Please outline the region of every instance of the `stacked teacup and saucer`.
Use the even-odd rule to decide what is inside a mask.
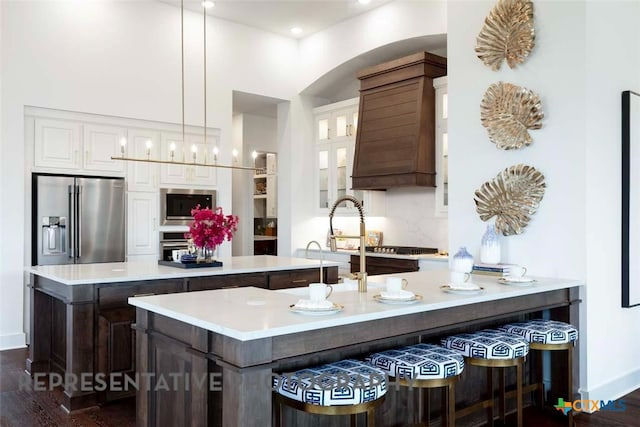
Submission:
[[[422,296],[417,295],[413,292],[406,289],[408,283],[407,279],[394,276],[389,276],[385,278],[385,290],[381,291],[380,294],[374,295],[373,299],[380,303],[393,304],[411,304],[422,300]]]
[[[471,274],[474,263],[473,256],[469,253],[465,247],[461,247],[452,259],[450,270],[450,283],[441,286],[441,289],[446,292],[460,294],[473,294],[481,292],[483,288],[471,282]]]

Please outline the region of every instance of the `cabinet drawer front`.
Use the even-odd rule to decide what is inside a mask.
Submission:
[[[310,283],[319,281],[319,269],[307,269],[303,270],[298,270],[269,273],[269,289],[275,290],[276,289],[281,289],[308,286]]]
[[[256,274],[249,274],[231,275],[191,278],[189,279],[188,290],[193,291],[212,290],[217,289],[241,287],[247,287],[251,286],[255,287],[266,288],[267,284],[266,275],[263,273],[258,273]]]
[[[418,260],[367,256],[366,259],[366,267],[368,275],[388,274],[417,271],[419,270]],[[351,272],[355,272],[359,271],[359,267],[360,257],[356,255],[352,255],[350,260],[351,268]]]
[[[154,283],[144,282],[130,283],[126,285],[118,285],[102,286],[98,287],[98,303],[101,308],[109,307],[128,306],[127,300],[129,297],[138,296],[149,294],[161,294],[183,292],[183,279],[169,280],[161,282],[152,282]]]

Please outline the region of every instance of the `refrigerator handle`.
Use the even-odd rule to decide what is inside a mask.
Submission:
[[[78,184],[77,189],[77,215],[76,219],[77,223],[77,258],[81,258],[82,226],[82,190],[83,186]]]
[[[74,258],[75,256],[75,200],[75,186],[69,184],[68,188],[69,220],[69,240],[68,238],[69,246],[69,258]]]

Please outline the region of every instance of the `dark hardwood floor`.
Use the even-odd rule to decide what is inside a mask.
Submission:
[[[48,392],[20,390],[20,378],[29,378],[24,370],[27,349],[0,351],[0,426],[5,427],[49,426],[118,427],[135,426],[135,399],[131,398],[119,401],[97,408],[93,408],[68,415],[60,406],[62,390]],[[640,388],[623,398],[627,409],[623,412],[602,411],[594,414],[579,414],[575,417],[576,427],[640,427]],[[566,419],[558,411],[527,408],[524,418],[526,427],[560,427],[567,426]]]

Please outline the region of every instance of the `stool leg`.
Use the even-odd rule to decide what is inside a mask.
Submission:
[[[352,414],[350,417],[350,423],[351,427],[357,427],[357,414]]]
[[[368,410],[366,415],[367,419],[367,427],[375,427],[375,408],[372,408]]]
[[[505,424],[506,401],[505,388],[505,368],[501,368],[499,371],[499,386],[500,390],[499,399],[499,403],[500,419],[503,424]]]
[[[448,423],[448,427],[455,427],[455,383],[451,383],[448,388],[448,395],[447,399],[448,413],[447,419]]]
[[[572,375],[573,363],[573,346],[569,346],[567,350],[567,371],[568,382],[567,387],[568,385],[567,395],[569,400],[573,402],[573,379]],[[568,416],[569,427],[573,427],[574,423],[573,416],[573,410],[570,410]]]
[[[449,407],[448,396],[449,386],[445,386],[441,388],[441,421],[440,425],[444,427],[447,425],[449,418]]]
[[[493,368],[488,366],[487,371],[487,387],[489,395],[489,404],[487,408],[487,420],[488,426],[493,426],[494,413],[493,412],[494,399],[493,386]]]
[[[523,398],[522,394],[523,368],[523,364],[524,356],[518,359],[516,368],[517,370],[517,377],[516,381],[517,387],[516,391],[517,411],[517,427],[523,427]]]
[[[536,351],[535,355],[537,363],[537,371],[535,375],[538,387],[537,393],[537,397],[540,407],[544,407],[545,403],[544,389],[543,368],[543,351]]]
[[[424,389],[420,388],[420,393],[422,393],[423,403],[423,417],[421,418],[426,424],[426,426],[429,426],[430,422],[430,389]]]

